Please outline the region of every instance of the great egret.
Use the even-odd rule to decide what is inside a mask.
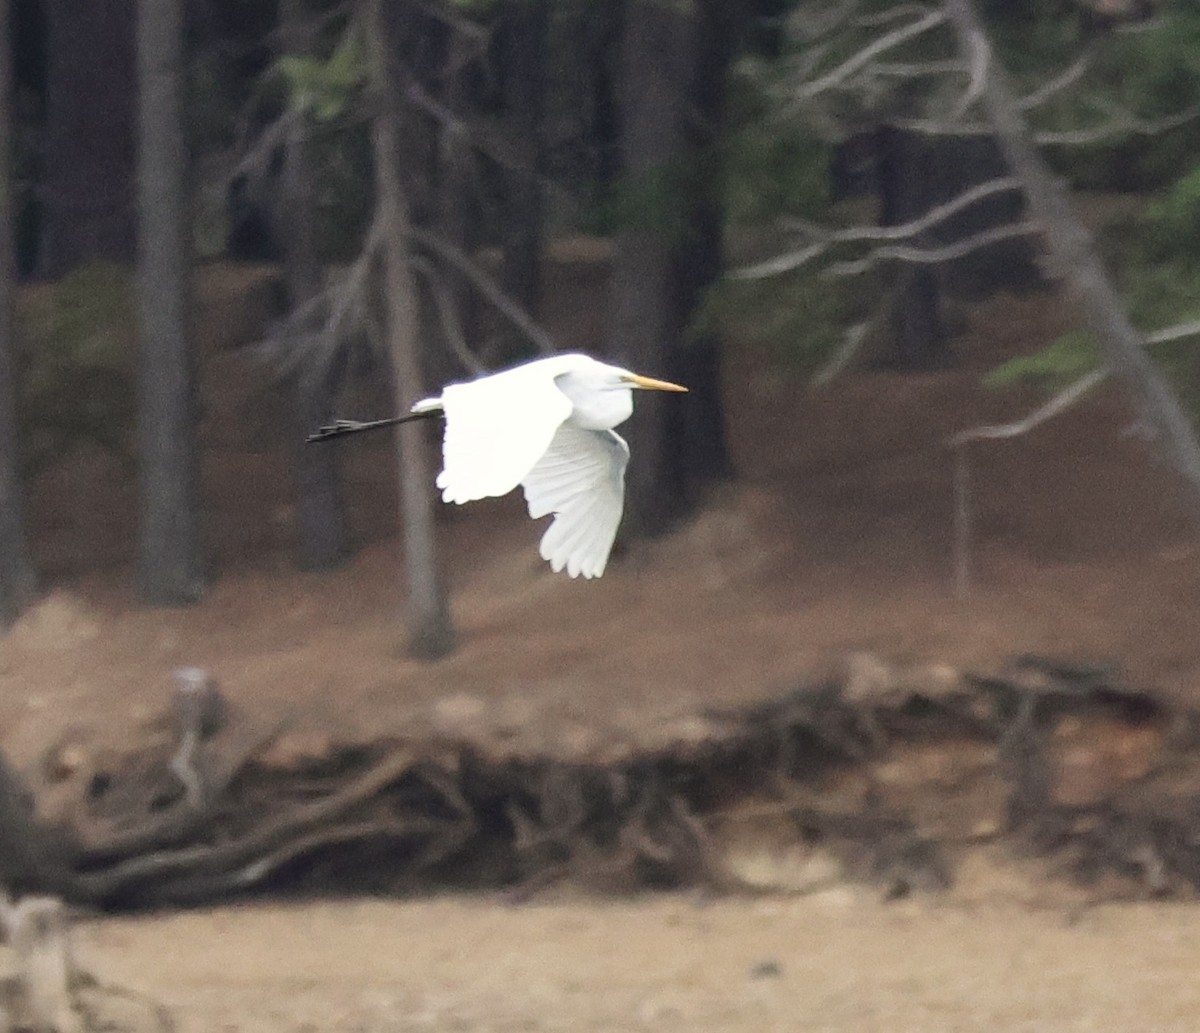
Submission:
[[[598,578],[604,571],[622,514],[625,470],[629,457],[629,446],[613,429],[632,415],[634,389],[686,392],[686,387],[638,375],[581,354],[561,354],[528,362],[508,370],[444,387],[441,395],[416,402],[410,414],[369,422],[340,420],[310,435],[310,442],[439,415],[444,415],[443,468],[435,480],[444,501],[460,504],[487,497],[499,497],[522,485],[531,518],[555,516],[540,542],[540,553],[556,573],[565,569],[570,577]]]

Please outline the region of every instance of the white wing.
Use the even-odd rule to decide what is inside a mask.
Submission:
[[[543,456],[559,428],[572,412],[572,404],[554,383],[552,368],[540,368],[536,363],[465,383],[446,386],[440,398],[446,421],[443,445],[443,468],[436,481],[445,502],[462,503],[486,497],[502,496],[515,488]]]
[[[544,455],[521,481],[531,517],[536,519],[553,513],[555,518],[541,540],[540,552],[556,573],[565,567],[570,576],[598,577],[603,574],[622,514],[625,471],[629,456],[628,446],[620,436],[611,430],[598,431],[581,429],[564,423],[558,430]]]

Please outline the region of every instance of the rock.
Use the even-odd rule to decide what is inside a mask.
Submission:
[[[440,699],[435,705],[433,712],[434,723],[444,732],[457,732],[468,726],[479,723],[488,711],[487,702],[478,696],[467,693],[457,693]]]
[[[900,679],[903,687],[907,694],[920,697],[935,702],[947,699],[962,691],[963,685],[961,674],[957,669],[945,664],[923,664],[904,671]]]
[[[846,673],[841,694],[844,701],[852,705],[883,705],[893,701],[897,688],[897,680],[891,667],[874,654],[861,651],[850,654],[846,660]]]
[[[88,745],[76,740],[69,740],[49,749],[45,759],[44,770],[46,778],[52,782],[64,781],[93,766],[95,762],[93,751]]]
[[[750,979],[757,979],[778,978],[782,976],[783,970],[781,963],[777,960],[773,959],[769,959],[758,963],[752,966],[749,972]]]
[[[71,648],[98,638],[102,630],[99,623],[83,600],[69,592],[56,590],[26,612],[13,627],[10,634],[12,642],[19,648],[37,651],[58,651]]]

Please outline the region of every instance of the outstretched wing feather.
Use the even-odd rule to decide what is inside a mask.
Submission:
[[[516,487],[545,454],[557,431],[573,410],[570,402],[557,386],[549,372],[534,364],[465,383],[446,386],[440,400],[446,423],[443,444],[443,468],[436,481],[446,502],[460,503],[507,494]]]
[[[604,571],[623,511],[624,477],[629,455],[628,445],[612,430],[586,430],[564,423],[556,432],[545,453],[521,481],[532,518],[554,514],[554,519],[542,538],[540,552],[556,572],[565,569],[570,576],[599,577]]]

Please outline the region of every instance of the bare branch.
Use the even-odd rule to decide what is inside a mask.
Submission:
[[[1106,368],[1098,368],[1078,379],[1021,419],[1007,424],[981,426],[960,432],[949,439],[949,445],[956,447],[975,440],[1012,438],[1023,435],[1069,408],[1106,379],[1111,371]],[[1145,336],[1146,344],[1162,343],[1193,336],[1200,336],[1200,321],[1192,321],[1167,328]]]
[[[479,119],[468,119],[454,111],[415,80],[410,80],[405,84],[404,99],[415,108],[438,123],[444,131],[490,158],[503,168],[529,177],[539,183],[543,188],[559,194],[566,194],[560,183],[541,173],[526,160],[505,133],[491,124]]]
[[[784,222],[787,227],[806,231],[832,242],[899,240],[909,239],[931,228],[977,202],[993,195],[1021,190],[1021,181],[1014,177],[1008,176],[993,179],[974,185],[952,198],[927,210],[923,215],[906,223],[890,226],[857,226],[842,230],[827,230],[813,223],[798,221]]]
[[[467,18],[454,14],[454,6],[429,0],[416,0],[415,4],[425,14],[440,21],[458,34],[471,40],[478,46],[478,56],[482,56],[486,51],[491,41],[491,32],[484,26]]]
[[[792,109],[820,93],[837,86],[869,64],[876,57],[944,23],[947,15],[936,9],[928,9],[924,15],[902,27],[888,32],[818,79],[804,85],[798,92],[797,101],[788,107]]]
[[[1104,367],[1093,371],[1075,381],[1022,419],[1007,424],[979,426],[956,434],[949,439],[951,447],[958,447],[972,441],[1014,438],[1023,435],[1069,408],[1110,375],[1110,371]]]
[[[1028,220],[1016,223],[993,227],[940,248],[925,248],[901,245],[878,247],[860,259],[833,263],[821,272],[826,276],[849,276],[862,274],[881,261],[890,260],[922,264],[935,264],[959,258],[981,248],[1000,241],[1042,232],[1040,224]]]
[[[411,232],[414,240],[457,269],[515,326],[544,354],[553,354],[558,350],[553,340],[503,289],[484,269],[468,255],[441,236],[421,227],[413,226]]]
[[[973,137],[993,135],[993,130],[988,124],[980,122],[952,122],[944,119],[932,118],[900,118],[892,121],[894,127],[932,137]]]
[[[1029,111],[1043,104],[1054,96],[1078,82],[1091,67],[1092,52],[1087,51],[1057,76],[1044,83],[1035,90],[1020,98],[1018,105],[1022,110]]]
[[[810,45],[821,39],[834,33],[850,20],[861,5],[861,0],[841,0],[838,4],[823,3],[797,9],[784,21],[791,30],[793,35],[803,39]]]
[[[972,514],[970,494],[970,471],[967,445],[972,441],[1014,438],[1025,434],[1068,409],[1109,376],[1109,370],[1101,367],[1080,378],[1022,419],[1006,424],[980,426],[960,432],[949,439],[948,443],[954,451],[954,516],[953,555],[955,594],[963,599],[970,593],[971,575]]]
[[[325,335],[329,341],[334,342],[338,340],[349,313],[362,308],[365,303],[367,278],[383,244],[386,226],[381,205],[377,205],[359,255],[337,287],[330,292],[332,303],[325,325]]]
[[[871,66],[871,73],[882,77],[904,79],[915,79],[929,76],[969,72],[968,66],[958,59],[938,60],[923,62],[877,62]]]
[[[1075,146],[1087,145],[1125,135],[1155,136],[1172,130],[1188,123],[1200,116],[1200,108],[1193,107],[1158,119],[1141,119],[1127,112],[1115,112],[1108,121],[1092,127],[1075,130],[1036,130],[1031,132],[1031,137],[1038,145]],[[992,136],[995,130],[986,122],[955,122],[933,118],[905,118],[892,121],[895,127],[931,136]]]
[[[972,515],[970,489],[970,468],[966,447],[959,447],[954,450],[954,473],[953,477],[954,513],[953,555],[955,595],[963,600],[970,594],[971,578]]]
[[[1034,137],[1036,142],[1043,145],[1085,145],[1124,135],[1156,136],[1194,121],[1200,113],[1200,107],[1192,106],[1182,111],[1155,119],[1143,119],[1123,110],[1115,109],[1108,121],[1094,127],[1074,130],[1052,131],[1046,130],[1035,132]]]
[[[432,263],[420,255],[409,255],[415,269],[423,275],[433,298],[442,326],[445,339],[452,353],[462,366],[473,375],[480,375],[488,372],[488,368],[470,349],[467,343],[455,300],[444,279]]]
[[[360,253],[340,278],[293,310],[271,330],[267,337],[247,346],[276,367],[280,377],[294,376],[301,369],[318,369],[331,360],[348,336],[362,324],[367,305],[367,281],[382,243],[383,229],[378,207],[366,234]]]
[[[782,224],[790,229],[807,233],[819,240],[795,251],[728,272],[729,278],[741,280],[769,278],[792,271],[819,257],[835,244],[867,241],[905,240],[925,231],[979,201],[993,195],[1020,189],[1020,181],[1012,177],[1002,177],[975,185],[953,198],[930,209],[919,218],[897,226],[858,226],[840,230],[833,230],[808,221],[786,219]]]
[[[257,135],[252,146],[245,151],[224,177],[226,185],[231,184],[240,177],[261,174],[270,164],[276,152],[285,144],[290,133],[295,125],[303,116],[300,110],[289,106]]]
[[[872,320],[865,320],[851,326],[845,333],[843,341],[834,354],[812,377],[813,387],[824,387],[843,372],[859,350],[873,324]]]
[[[761,279],[784,274],[798,268],[826,252],[830,245],[830,241],[821,241],[798,251],[788,253],[753,265],[731,270],[727,275],[732,279],[740,280]]]
[[[982,94],[990,64],[990,50],[981,32],[967,37],[967,43],[961,48],[969,54],[969,80],[967,88],[954,107],[951,118],[956,121],[964,115]]]
[[[1175,325],[1146,335],[1145,339],[1148,344],[1164,343],[1189,337],[1200,335],[1200,321],[1192,321]]]
[[[855,26],[862,28],[875,28],[889,24],[902,18],[919,17],[932,12],[936,9],[927,4],[913,2],[895,5],[882,12],[871,15],[863,15],[855,20]]]

